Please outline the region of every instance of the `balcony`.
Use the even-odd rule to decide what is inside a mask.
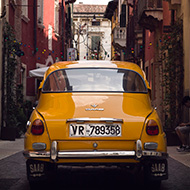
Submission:
[[[126,47],[126,27],[120,27],[118,26],[114,28],[113,32],[114,36],[113,34],[114,37],[113,42],[115,45],[116,46],[121,48],[119,49],[122,49]]]
[[[157,26],[159,21],[163,20],[163,13],[162,0],[141,0],[139,1],[138,2],[138,20],[140,25],[144,28],[148,29],[152,31],[154,31]]]
[[[178,9],[181,5],[181,0],[168,0],[169,4],[169,9],[172,10],[173,9],[174,10]]]

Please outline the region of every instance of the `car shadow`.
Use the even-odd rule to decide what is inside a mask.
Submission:
[[[34,189],[45,189],[66,190],[74,189],[91,190],[107,190],[105,189],[112,190],[124,190],[129,189],[127,190],[146,189],[152,189],[152,187],[148,187],[144,184],[143,180],[136,176],[122,169],[110,168],[109,169],[105,168],[99,168],[85,167],[81,168],[79,167],[75,167],[73,168],[70,167],[66,168],[59,168],[56,173],[51,179],[46,182],[41,182],[41,184],[37,186],[39,187]],[[156,189],[156,187],[153,188]]]

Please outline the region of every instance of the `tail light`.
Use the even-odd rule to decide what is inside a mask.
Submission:
[[[39,119],[37,119],[32,123],[31,132],[33,135],[39,135],[43,134],[44,130],[44,126],[42,121]]]
[[[146,127],[146,131],[148,135],[158,135],[159,133],[159,128],[157,123],[155,123],[157,122],[153,120],[149,120]]]

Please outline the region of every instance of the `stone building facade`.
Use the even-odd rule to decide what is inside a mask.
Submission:
[[[75,47],[77,50],[78,57],[76,57],[80,60],[110,60],[111,56],[111,23],[108,19],[104,18],[104,14],[106,7],[106,5],[90,5],[79,3],[81,4],[74,4],[73,16],[74,28],[74,38],[75,44],[74,42]]]

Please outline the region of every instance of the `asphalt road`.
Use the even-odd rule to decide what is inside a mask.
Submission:
[[[72,168],[59,168],[57,176],[55,181],[49,181],[45,183],[39,184],[38,189],[48,189],[59,190],[80,189],[87,190],[114,189],[120,190],[129,189],[143,189],[143,187],[139,181],[138,181],[132,176],[120,170],[114,169],[106,169],[108,170],[101,169],[97,169],[93,170],[88,168],[82,170],[78,168],[70,169]],[[21,152],[15,154],[4,159],[0,160],[0,190],[29,190],[30,188],[29,184],[26,178],[25,160]],[[171,158],[168,159],[169,169],[169,179],[162,182],[160,190],[190,190],[190,168],[186,166]]]

